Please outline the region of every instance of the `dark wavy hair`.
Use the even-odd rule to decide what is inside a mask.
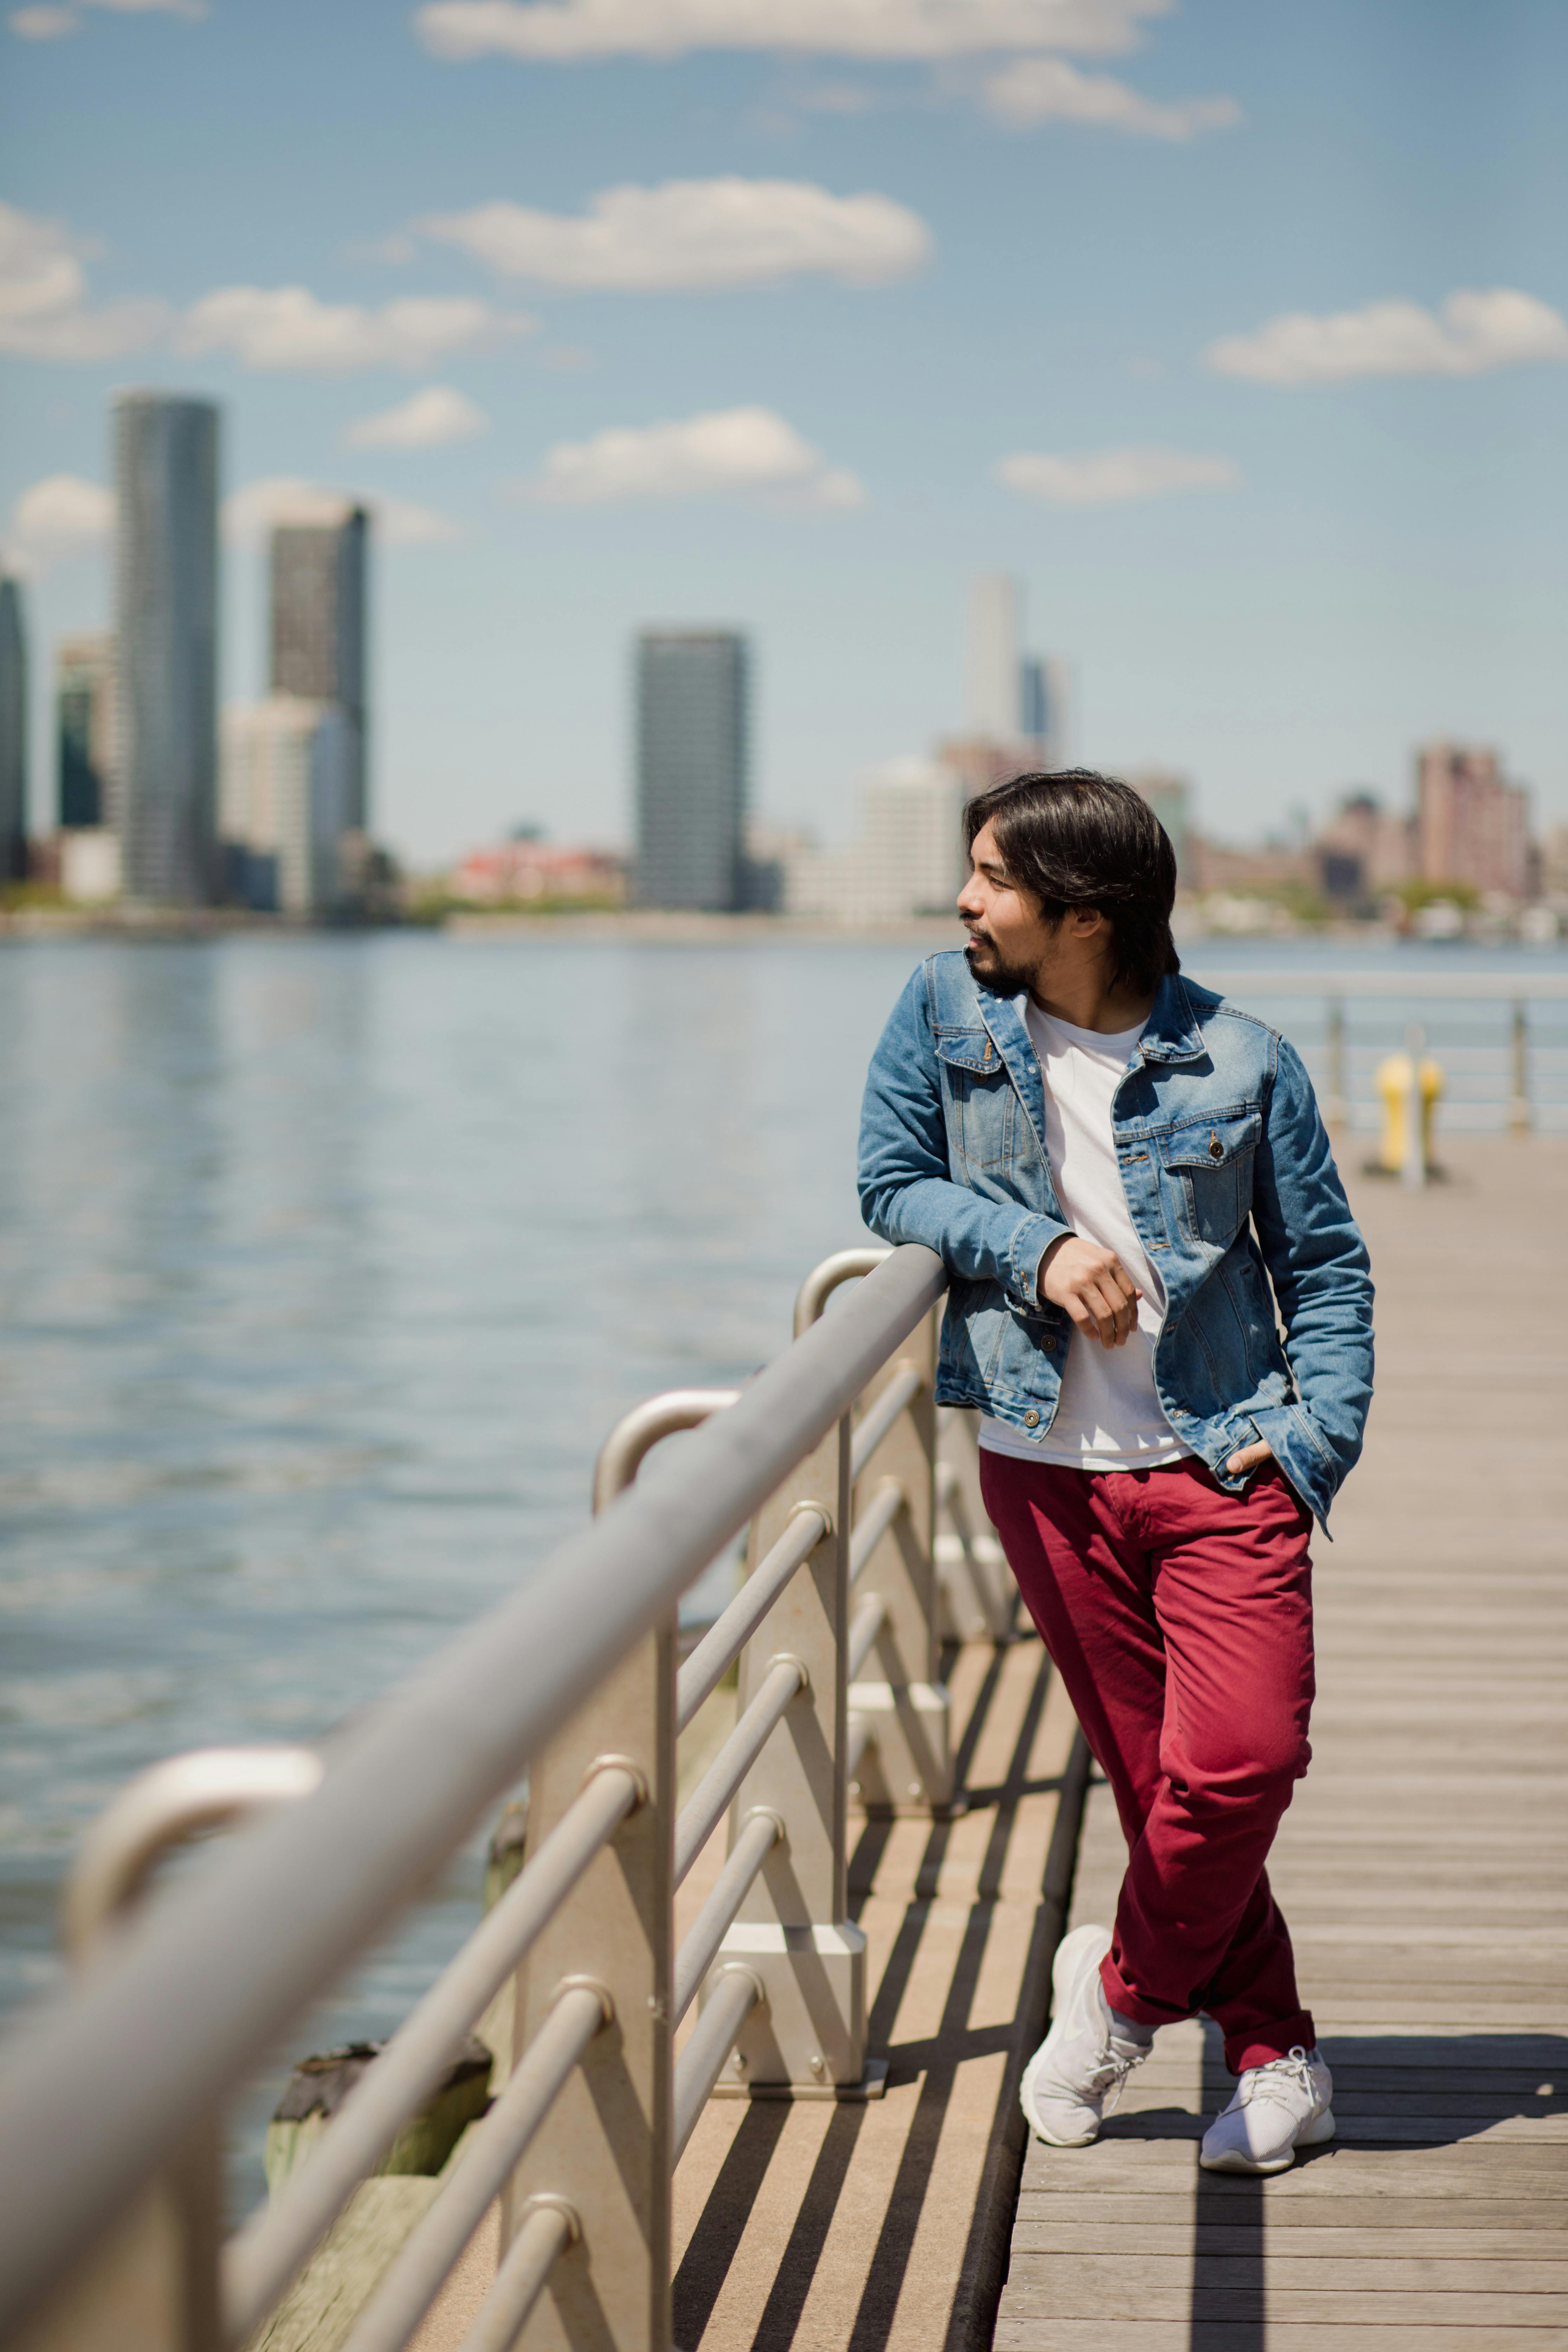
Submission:
[[[1181,969],[1170,926],[1176,880],[1175,858],[1168,837],[1148,803],[1131,785],[1096,772],[1078,770],[1025,773],[979,793],[964,808],[964,837],[967,849],[989,822],[1009,877],[1037,900],[1045,920],[1058,924],[1070,906],[1090,907],[1103,911],[1112,929],[1113,983],[1152,993],[1162,978]]]

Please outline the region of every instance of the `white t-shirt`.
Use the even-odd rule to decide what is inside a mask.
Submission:
[[[1057,1414],[1039,1440],[990,1416],[982,1416],[978,1441],[984,1448],[1025,1459],[1096,1470],[1145,1468],[1176,1460],[1193,1450],[1178,1439],[1157,1398],[1152,1373],[1153,1347],[1164,1317],[1163,1286],[1140,1243],[1128,1209],[1116,1155],[1111,1116],[1113,1097],[1143,1025],[1118,1033],[1088,1031],[1047,1014],[1026,996],[1022,1010],[1039,1060],[1044,1086],[1047,1148],[1063,1221],[1080,1237],[1113,1250],[1141,1294],[1136,1326],[1121,1347],[1111,1349],[1072,1330]]]

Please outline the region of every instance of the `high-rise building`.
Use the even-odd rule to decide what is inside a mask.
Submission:
[[[119,719],[118,729],[124,886],[131,898],[154,904],[202,904],[214,896],[218,647],[218,411],[210,402],[132,391],[114,403],[114,471],[117,498],[115,589]]]
[[[1419,877],[1429,883],[1458,882],[1481,892],[1524,898],[1530,890],[1529,799],[1523,787],[1507,782],[1496,751],[1438,741],[1422,747],[1417,753],[1416,843]]]
[[[345,713],[334,703],[277,693],[255,704],[229,706],[223,713],[220,818],[226,896],[255,909],[309,919],[331,913],[344,898],[343,819],[352,781],[351,735]]]
[[[1181,883],[1192,887],[1189,853],[1189,830],[1191,820],[1191,789],[1186,778],[1164,771],[1151,770],[1131,774],[1127,780],[1152,809],[1172,845]]]
[[[0,885],[26,878],[28,869],[27,769],[28,760],[26,649],[21,583],[9,576],[0,578]]]
[[[1067,662],[1054,657],[1026,656],[1019,665],[1018,730],[1043,771],[1055,771],[1068,766],[1070,756],[1070,675]]]
[[[104,827],[118,830],[119,814],[116,771],[116,642],[110,634],[75,635],[60,640],[56,650],[58,824],[62,830]]]
[[[745,639],[731,631],[650,629],[640,634],[637,647],[637,898],[642,906],[724,911],[742,904],[749,761],[749,658]]]
[[[351,762],[346,830],[367,830],[366,738],[368,514],[346,499],[337,518],[279,524],[272,536],[270,572],[270,685],[273,691],[339,705],[344,715]]]
[[[1022,592],[1019,581],[1008,574],[984,574],[975,577],[971,585],[967,667],[968,728],[973,736],[1015,743],[1020,739],[1020,651]]]

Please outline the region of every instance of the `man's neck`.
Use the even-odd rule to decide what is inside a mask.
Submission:
[[[1144,1025],[1153,1006],[1153,996],[1113,983],[1102,961],[1074,969],[1043,965],[1029,986],[1030,998],[1045,1013],[1082,1030],[1104,1034],[1116,1034]]]

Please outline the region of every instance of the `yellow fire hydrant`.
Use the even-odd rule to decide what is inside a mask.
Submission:
[[[1375,1166],[1394,1176],[1407,1173],[1410,1137],[1408,1120],[1414,1067],[1419,1084],[1421,1134],[1420,1167],[1424,1170],[1431,1166],[1435,1108],[1444,1088],[1444,1071],[1436,1060],[1424,1056],[1415,1065],[1409,1053],[1399,1053],[1384,1059],[1376,1071],[1376,1085],[1383,1102],[1384,1122]]]

